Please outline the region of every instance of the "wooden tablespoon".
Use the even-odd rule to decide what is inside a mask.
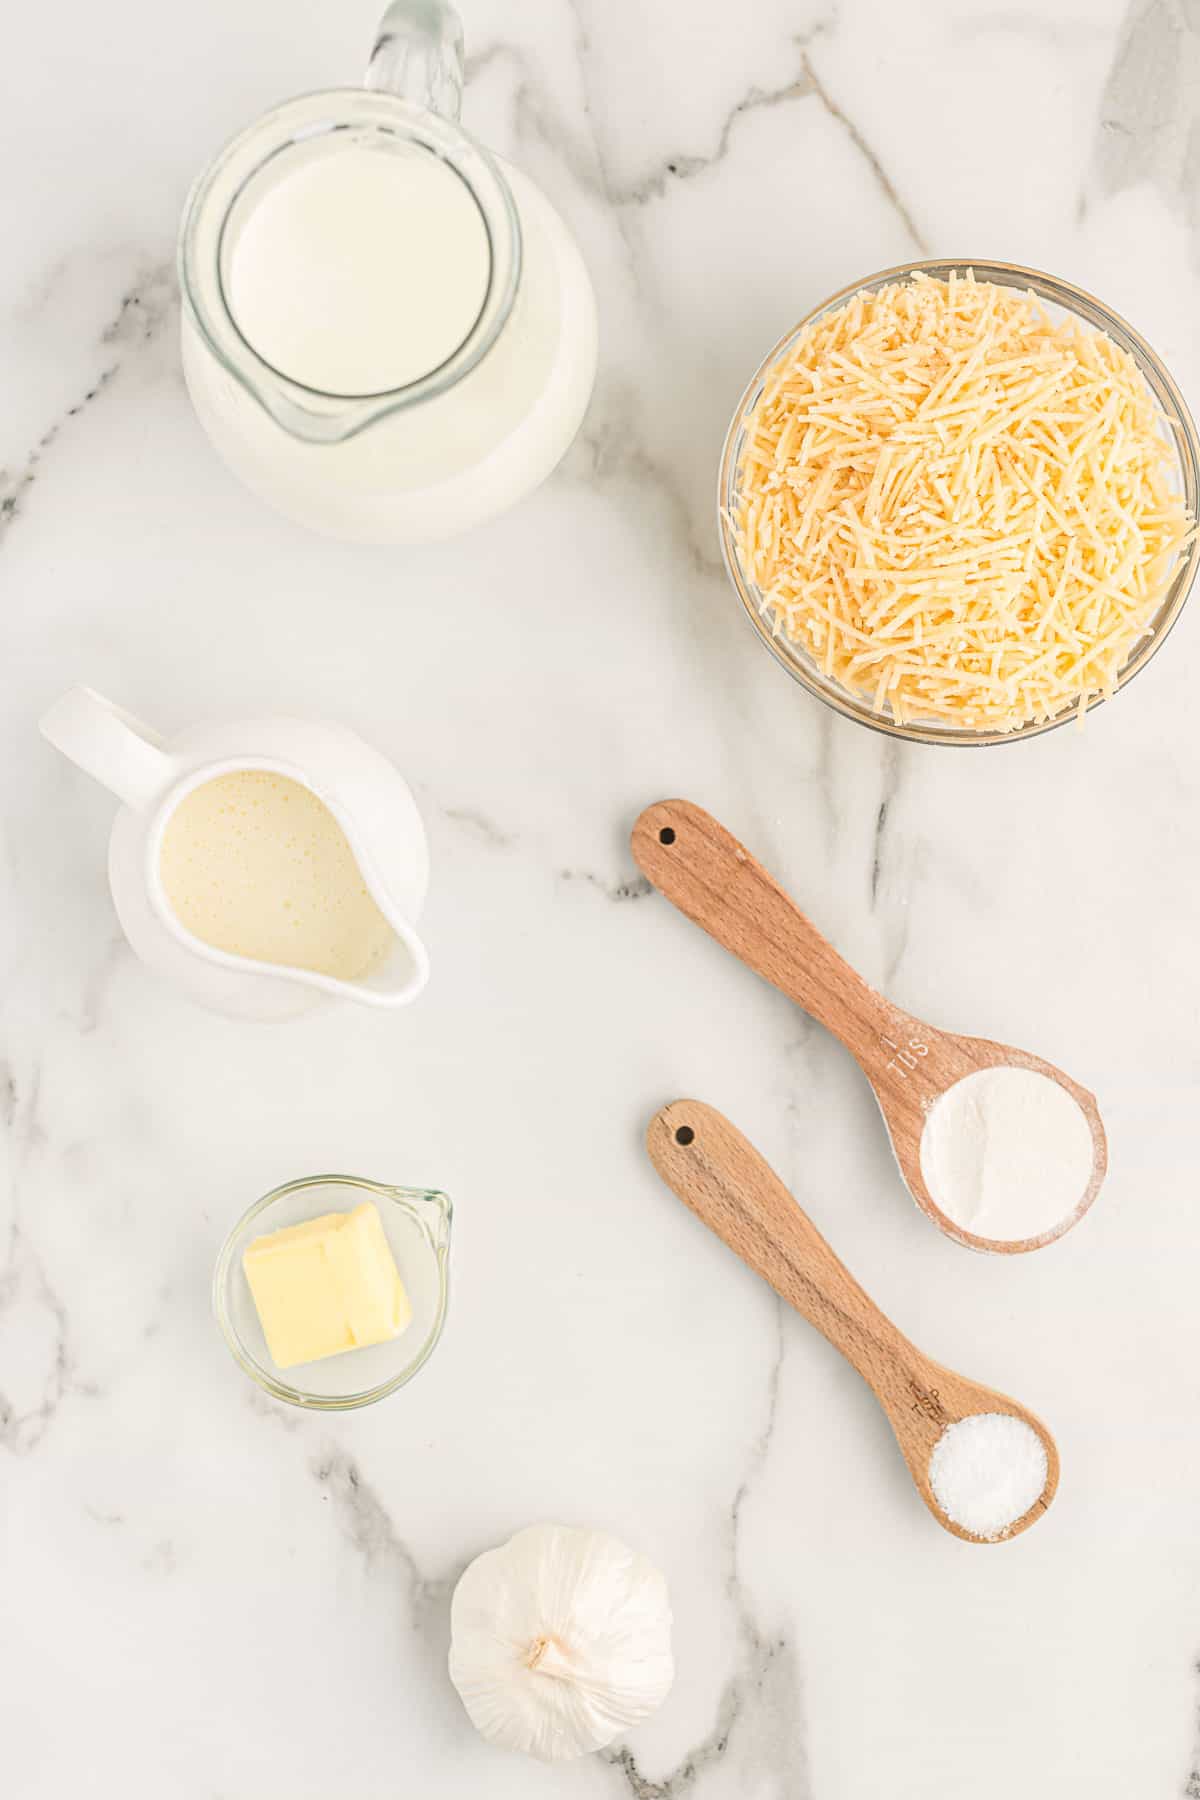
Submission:
[[[695,804],[677,799],[652,804],[639,816],[632,833],[632,851],[640,869],[665,897],[762,978],[770,982],[839,1038],[862,1068],[880,1106],[900,1171],[918,1206],[951,1238],[976,1250],[1010,1254],[1038,1248],[1062,1236],[1092,1205],[1108,1167],[1106,1137],[1094,1096],[1053,1065],[1028,1052],[993,1041],[941,1031],[897,1007],[871,987],[832,947],[767,871],[717,820]],[[1001,1241],[976,1235],[944,1214],[929,1192],[921,1167],[920,1143],[927,1112],[945,1090],[975,1071],[998,1065],[1026,1069],[1054,1080],[1071,1095],[1086,1116],[1093,1142],[1092,1176],[1079,1203],[1052,1229],[1034,1238]]]
[[[931,1360],[912,1344],[859,1286],[764,1159],[720,1112],[698,1101],[679,1100],[662,1109],[651,1122],[646,1139],[649,1156],[666,1184],[727,1245],[840,1351],[868,1384],[884,1410],[921,1498],[941,1526],[972,1544],[1012,1538],[1039,1520],[1057,1490],[1061,1462],[1055,1442],[1045,1425],[1022,1405]],[[948,1426],[978,1414],[1005,1414],[1024,1422],[1040,1437],[1048,1460],[1045,1487],[1031,1507],[996,1537],[981,1538],[960,1526],[940,1508],[929,1478],[932,1450]]]

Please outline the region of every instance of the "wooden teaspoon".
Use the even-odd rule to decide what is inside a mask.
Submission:
[[[665,897],[762,978],[770,982],[834,1034],[856,1059],[876,1095],[901,1173],[918,1206],[950,1237],[972,1249],[1007,1254],[1032,1250],[1058,1239],[1085,1214],[1097,1195],[1107,1168],[1107,1140],[1094,1096],[1052,1064],[1028,1052],[990,1040],[940,1031],[891,1003],[868,984],[832,947],[761,864],[718,821],[697,805],[677,798],[652,805],[639,816],[632,833],[633,854],[640,869]],[[980,1069],[1007,1065],[1040,1074],[1058,1083],[1080,1106],[1092,1135],[1092,1174],[1080,1201],[1056,1226],[1031,1239],[990,1239],[975,1234],[943,1213],[928,1189],[921,1166],[921,1137],[929,1109],[949,1087]]]
[[[1024,1531],[1044,1514],[1058,1487],[1060,1464],[1056,1443],[1044,1424],[1020,1404],[929,1359],[908,1340],[856,1282],[763,1158],[721,1113],[699,1101],[679,1100],[662,1109],[650,1123],[646,1139],[649,1156],[666,1184],[725,1243],[840,1351],[868,1384],[884,1410],[921,1498],[943,1529],[971,1543],[1007,1540]],[[995,1535],[979,1536],[960,1526],[940,1506],[930,1480],[930,1459],[946,1427],[979,1414],[1003,1414],[1021,1421],[1037,1434],[1045,1450],[1047,1466],[1043,1492],[1020,1517]]]

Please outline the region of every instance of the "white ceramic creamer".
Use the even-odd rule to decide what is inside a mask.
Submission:
[[[169,743],[90,689],[79,686],[62,697],[40,721],[45,738],[122,800],[109,843],[109,877],[118,917],[133,950],[152,968],[180,983],[196,1001],[220,1013],[265,1020],[286,1019],[339,996],[375,1007],[401,1007],[419,995],[428,977],[428,958],[415,928],[429,881],[426,833],[410,789],[394,766],[350,731],[337,725],[301,719],[264,719],[193,727]],[[228,845],[211,835],[222,807],[200,807],[202,817],[164,862],[164,842],[178,836],[200,791],[217,782],[217,796],[233,795],[233,813],[247,785],[227,778],[259,773],[269,798],[246,847],[256,884],[280,882],[275,895],[248,890],[240,896],[244,930],[262,940],[264,905],[271,928],[290,906],[313,906],[313,861],[341,881],[354,871],[353,906],[343,909],[373,934],[362,972],[355,979],[323,971],[320,935],[301,934],[310,950],[306,967],[244,954],[204,940],[179,915],[186,897],[194,924],[213,913],[202,886],[230,880]],[[279,819],[279,803],[295,784],[304,791],[295,826],[275,857],[263,836]],[[236,904],[216,908],[214,935],[236,945],[239,915]],[[335,945],[329,968],[345,961],[345,942]],[[190,867],[208,844],[211,866]]]
[[[531,181],[478,145],[457,123],[463,82],[463,41],[459,19],[443,0],[395,0],[382,21],[364,87],[316,93],[281,104],[231,142],[196,183],[185,211],[179,243],[183,367],[197,414],[219,453],[248,486],[289,518],[327,534],[365,542],[422,542],[450,536],[493,516],[536,488],[560,460],[579,427],[593,386],[597,349],[595,300],[580,253],[558,214]]]

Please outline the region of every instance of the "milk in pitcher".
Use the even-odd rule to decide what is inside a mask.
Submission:
[[[217,776],[191,789],[170,813],[163,834],[158,868],[167,902],[183,928],[216,950],[266,963],[306,969],[348,982],[360,979],[384,960],[396,936],[370,893],[350,845],[332,813],[312,791],[299,782],[269,770],[243,769]]]
[[[247,340],[268,363],[292,380],[326,394],[358,397],[404,388],[443,364],[467,337],[483,306],[489,279],[489,244],[483,217],[464,182],[441,160],[416,147],[365,142],[309,153],[287,164],[251,210],[235,241],[229,264],[229,302],[234,319]]]
[[[456,18],[439,0],[393,5],[384,20],[366,87],[309,95],[276,108],[229,145],[193,189],[180,236],[184,371],[198,416],[228,465],[257,493],[298,522],[338,537],[382,542],[429,541],[470,528],[534,490],[559,461],[577,430],[592,390],[597,348],[594,296],[580,253],[552,205],[526,177],[479,146],[457,123],[462,46]]]

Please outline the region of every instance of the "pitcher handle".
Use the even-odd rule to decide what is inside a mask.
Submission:
[[[44,737],[73,762],[134,809],[143,810],[162,794],[175,776],[175,764],[164,750],[161,736],[87,686],[78,686],[65,693],[42,717],[39,727]]]
[[[459,119],[464,78],[464,41],[461,21],[456,11],[443,0],[392,0],[381,20],[365,77],[367,88],[387,91],[453,122]]]

